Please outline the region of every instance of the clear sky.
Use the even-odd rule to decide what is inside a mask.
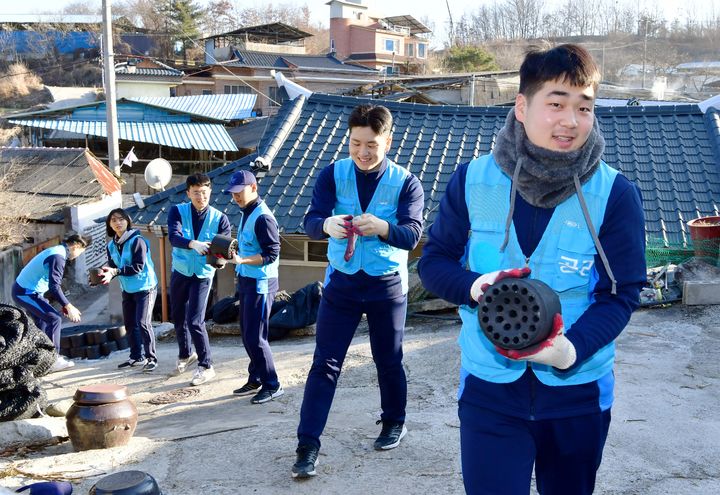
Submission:
[[[472,11],[482,4],[490,4],[493,0],[446,0],[419,0],[394,0],[390,2],[383,0],[364,0],[373,11],[388,16],[409,14],[420,20],[426,18],[435,23],[435,30],[444,32],[448,24],[448,3],[454,20],[459,20],[463,13]],[[661,11],[666,19],[684,18],[688,15],[706,15],[710,12],[720,16],[720,0],[616,0],[616,4],[623,5],[630,3],[642,10]],[[79,0],[24,0],[18,1],[2,0],[1,14],[27,14],[43,12],[60,12],[64,6]],[[321,22],[327,26],[329,17],[329,8],[326,4],[328,0],[231,0],[235,5],[261,7],[270,3],[275,6],[286,5],[302,5],[307,4],[310,8],[313,22]],[[545,0],[546,5],[559,5],[568,0]],[[89,0],[88,3],[100,6],[103,0]],[[209,0],[195,0],[202,5],[206,5]],[[380,5],[383,10],[377,10]]]

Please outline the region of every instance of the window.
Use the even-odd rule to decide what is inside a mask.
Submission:
[[[385,51],[398,53],[399,51],[399,41],[395,39],[391,39],[387,38],[385,40],[384,38],[384,43]]]
[[[213,93],[213,91],[212,90],[204,89],[202,91],[202,95],[212,95]]]
[[[327,256],[327,252],[328,246],[326,241],[307,241],[308,253],[308,261],[315,262],[328,262]]]
[[[386,66],[385,69],[385,73],[388,75],[392,75],[395,71],[393,66]]]
[[[414,49],[415,45],[413,44],[406,44],[405,47],[405,55],[409,57],[414,57]]]
[[[418,57],[421,58],[426,58],[426,50],[427,44],[423,43],[419,43],[418,46]]]
[[[270,106],[278,106],[288,100],[286,91],[282,91],[276,86],[270,86],[268,89],[268,95],[270,99]]]
[[[253,90],[250,86],[244,85],[224,85],[224,94],[252,94]]]

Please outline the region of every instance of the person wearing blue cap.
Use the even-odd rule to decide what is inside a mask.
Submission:
[[[296,461],[290,472],[295,480],[315,476],[321,435],[326,423],[345,356],[363,314],[367,315],[371,350],[377,372],[382,412],[377,424],[383,424],[374,446],[377,451],[396,448],[407,432],[405,424],[407,393],[407,383],[402,361],[402,345],[407,306],[408,278],[407,253],[416,247],[422,233],[424,197],[421,182],[407,170],[391,161],[386,155],[392,144],[392,116],[386,107],[366,104],[354,108],[348,119],[349,135],[349,156],[331,163],[321,171],[314,186],[311,206],[304,220],[304,227],[310,239],[328,239],[328,266],[316,324],[316,348],[305,388],[297,434]]]
[[[251,403],[260,405],[284,394],[277,375],[270,346],[268,342],[270,313],[274,299],[279,287],[278,274],[280,240],[277,222],[271,210],[259,196],[256,178],[251,172],[244,170],[233,173],[229,185],[223,192],[232,195],[234,202],[241,208],[241,219],[237,229],[238,252],[231,262],[236,263],[237,287],[243,344],[250,360],[247,382],[232,393],[237,396],[253,395]]]
[[[191,201],[172,206],[168,214],[168,234],[172,249],[172,271],[170,283],[170,296],[172,303],[172,316],[179,349],[179,354],[176,366],[178,375],[185,372],[188,366],[198,360],[198,366],[191,381],[191,385],[198,386],[215,377],[215,371],[213,367],[208,336],[204,321],[208,299],[213,277],[216,269],[208,263],[206,258],[212,239],[217,235],[231,236],[231,225],[226,215],[209,205],[211,196],[211,180],[206,174],[196,173],[186,179],[186,194]],[[192,352],[191,341],[196,351]]]

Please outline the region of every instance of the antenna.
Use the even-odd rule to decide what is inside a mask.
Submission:
[[[144,176],[145,180],[149,187],[158,190],[164,190],[165,186],[169,183],[172,177],[172,168],[170,163],[166,160],[162,158],[156,158],[149,162],[145,170]]]

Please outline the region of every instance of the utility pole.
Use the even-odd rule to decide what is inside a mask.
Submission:
[[[645,89],[646,73],[646,62],[647,42],[648,22],[648,18],[644,16],[643,20],[644,24],[644,39],[643,50],[642,73],[642,89]]]
[[[111,15],[111,0],[102,0],[103,20],[103,59],[104,89],[106,101],[106,117],[108,160],[108,166],[116,175],[120,175],[119,148],[118,140],[119,134],[117,117],[115,75],[114,66],[113,43]]]
[[[448,12],[449,18],[449,36],[450,46],[453,47],[455,46],[455,37],[453,21],[451,12],[449,4],[449,0],[446,0],[446,4]]]

